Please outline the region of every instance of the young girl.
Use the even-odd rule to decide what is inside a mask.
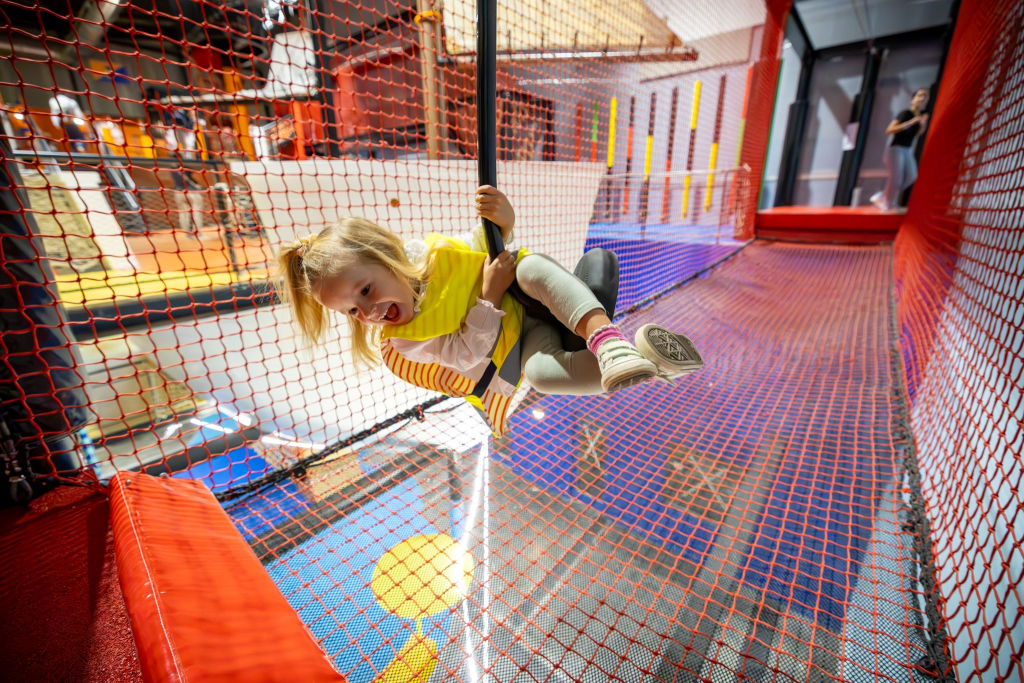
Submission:
[[[331,310],[346,315],[352,329],[353,355],[364,366],[384,362],[399,377],[421,387],[466,398],[482,412],[496,434],[503,434],[509,404],[524,375],[534,389],[544,394],[589,395],[611,392],[658,377],[671,379],[699,369],[704,364],[689,339],[657,325],[645,325],[637,332],[635,348],[610,320],[589,287],[546,255],[504,252],[490,260],[482,227],[458,239],[431,234],[424,240],[403,240],[365,219],[349,218],[283,248],[279,252],[278,292],[291,304],[300,334],[310,343],[319,343],[329,330]],[[588,351],[565,351],[558,328],[525,315],[522,306],[507,291],[514,280],[528,296],[544,304],[561,323],[587,341]],[[477,214],[497,224],[506,242],[512,240],[515,215],[509,200],[495,188],[485,185],[476,192]]]

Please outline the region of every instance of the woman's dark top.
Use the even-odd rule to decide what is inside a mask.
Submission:
[[[894,134],[891,146],[911,147],[920,129],[920,123],[915,123],[914,125],[907,128]],[[895,117],[900,125],[907,122],[918,116],[908,109],[902,111]]]

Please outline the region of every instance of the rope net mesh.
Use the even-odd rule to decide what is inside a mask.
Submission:
[[[9,478],[29,473],[99,487],[121,469],[201,480],[209,486],[335,666],[350,681],[858,680],[1013,679],[1021,676],[1019,501],[1020,445],[1020,129],[1022,11],[1012,3],[964,2],[931,130],[918,187],[896,247],[792,246],[750,241],[773,108],[787,2],[530,0],[498,3],[498,178],[517,210],[517,246],[550,255],[570,268],[591,247],[611,248],[620,258],[619,323],[627,333],[655,321],[691,336],[707,366],[673,386],[647,384],[604,397],[550,397],[522,388],[508,434],[495,440],[470,406],[404,384],[383,370],[357,374],[343,323],[323,347],[305,351],[268,283],[277,247],[351,214],[370,219],[406,238],[471,229],[477,158],[473,3],[216,0],[61,3],[0,1],[6,40],[0,50],[0,108],[4,227],[2,408],[19,453],[3,460]]]

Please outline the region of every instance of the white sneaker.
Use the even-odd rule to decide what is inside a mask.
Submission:
[[[883,211],[888,211],[890,208],[888,204],[885,200],[884,193],[882,192],[878,192],[871,196],[870,201],[879,209]]]
[[[658,368],[654,363],[647,359],[632,345],[621,339],[610,339],[598,346],[597,355],[602,374],[602,386],[606,392],[612,392],[647,381],[658,374]]]
[[[635,336],[636,346],[642,356],[654,363],[662,374],[670,380],[699,370],[704,367],[704,362],[691,340],[682,335],[676,334],[659,325],[653,324],[646,324],[637,331]]]

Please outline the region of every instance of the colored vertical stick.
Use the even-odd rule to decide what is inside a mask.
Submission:
[[[596,101],[593,106],[593,111],[591,133],[591,139],[590,162],[597,163],[597,145],[598,137],[599,115],[599,105]]]
[[[687,157],[686,170],[686,174],[684,178],[684,183],[681,214],[681,219],[687,219],[689,211],[689,204],[691,185],[692,180],[691,175],[695,153],[696,135],[696,131],[698,120],[702,82],[698,79],[694,84],[690,125],[690,134]]]
[[[739,179],[739,169],[741,165],[742,157],[742,149],[744,137],[746,120],[748,114],[749,100],[753,66],[749,66],[747,72],[743,104],[741,114],[734,167],[737,169],[733,176],[731,186],[729,205],[729,213],[730,215],[735,211],[736,196]]]
[[[648,130],[646,140],[644,166],[644,177],[640,200],[640,222],[642,226],[646,225],[648,215],[651,165],[652,164],[653,138],[655,128],[656,110],[656,102],[657,92],[652,92],[651,97]]]
[[[576,110],[575,137],[575,147],[574,160],[578,163],[581,159],[581,147],[582,125],[582,102],[578,102]]]
[[[666,175],[664,183],[662,209],[660,222],[663,224],[668,222],[669,211],[670,187],[669,173],[671,172],[676,128],[679,89],[676,86],[672,91],[672,96],[670,109],[669,132],[665,170]]]
[[[711,209],[712,198],[712,194],[714,183],[714,177],[717,161],[717,156],[720,138],[726,88],[726,76],[722,74],[720,84],[712,146],[709,161],[709,172],[707,178],[707,190],[704,197],[704,203],[703,208],[705,212]]]
[[[610,104],[609,133],[607,147],[606,176],[610,176],[613,170],[615,153],[616,135],[617,98],[613,97]],[[605,217],[611,221],[612,209],[611,205],[612,193],[611,183],[607,182],[605,190]]]
[[[631,96],[627,138],[626,163],[624,184],[623,203],[622,212],[624,216],[628,211],[629,205],[630,183],[629,175],[632,169],[632,157],[634,130],[635,110],[635,96]]]

